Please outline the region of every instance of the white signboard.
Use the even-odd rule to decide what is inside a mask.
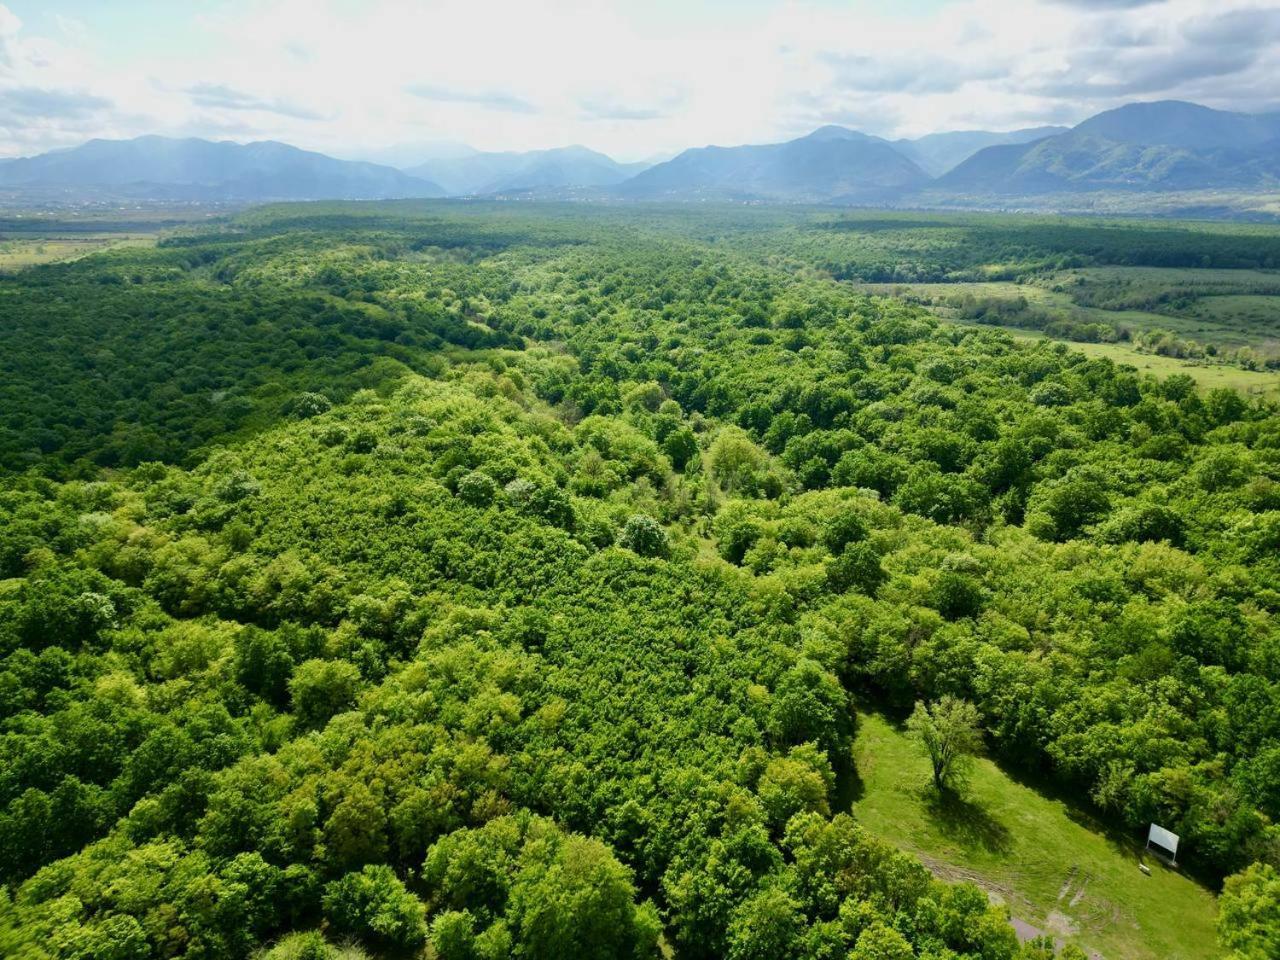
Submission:
[[[1150,826],[1147,844],[1149,848],[1153,844],[1165,851],[1175,859],[1179,841],[1178,835],[1153,823]]]

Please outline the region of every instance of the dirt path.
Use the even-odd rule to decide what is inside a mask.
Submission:
[[[937,878],[949,882],[970,882],[982,889],[993,903],[1008,905],[1015,895],[1011,888],[993,881],[981,874],[922,854],[915,854]],[[1066,915],[1058,911],[1052,911],[1047,918],[1047,931],[1011,914],[1010,923],[1021,944],[1045,936],[1053,936],[1055,948],[1059,950],[1065,945],[1062,936],[1077,933],[1076,924]],[[1075,890],[1070,903],[1074,906],[1080,899],[1088,880],[1079,881],[1074,867],[1059,895],[1059,901]],[[1103,955],[1095,951],[1089,951],[1089,960],[1104,960]]]

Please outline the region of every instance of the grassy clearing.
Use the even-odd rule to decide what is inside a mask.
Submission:
[[[109,234],[98,236],[44,236],[15,238],[0,241],[0,275],[45,264],[73,260],[100,251],[123,246],[145,246],[155,243],[155,236]]]
[[[1189,375],[1205,390],[1221,387],[1231,388],[1251,397],[1280,399],[1280,373],[1248,370],[1224,364],[1211,364],[1147,353],[1122,343],[1100,343],[1066,342],[1069,348],[1091,356],[1107,358],[1161,378],[1180,373]],[[998,327],[1012,336],[1023,339],[1047,339],[1042,332],[1016,328]]]
[[[1280,373],[1247,370],[1223,364],[1205,364],[1141,352],[1122,344],[1070,343],[1071,347],[1091,356],[1107,357],[1118,363],[1123,363],[1162,378],[1178,373],[1188,374],[1204,389],[1227,387],[1248,395],[1276,399],[1280,398]]]
[[[1075,304],[1068,293],[1047,284],[1022,284],[1009,281],[905,284],[861,284],[861,288],[874,295],[901,296],[926,304],[936,315],[957,322],[988,326],[959,316],[946,305],[950,298],[968,293],[980,298],[1025,299],[1030,306],[1058,311],[1082,322],[1117,324],[1136,330],[1164,330],[1202,343],[1230,349],[1248,346],[1271,352],[1280,340],[1280,297],[1252,295],[1209,295],[1187,307],[1187,316],[1172,316],[1137,310],[1107,310]],[[1280,374],[1273,371],[1249,370],[1237,365],[1203,359],[1168,357],[1136,349],[1127,342],[1103,343],[1065,341],[1072,348],[1092,356],[1105,357],[1162,378],[1181,372],[1192,376],[1203,389],[1227,387],[1255,397],[1280,399]],[[1151,268],[1105,268],[1112,273],[1126,269],[1132,274],[1183,274],[1198,282],[1225,274],[1240,274],[1246,281],[1264,277],[1274,281],[1277,275],[1252,271],[1195,270],[1189,271],[1164,271]],[[1026,328],[999,326],[1012,336],[1029,339],[1045,339],[1043,332]]]
[[[949,305],[955,297],[969,294],[978,299],[1025,300],[1029,307],[1070,319],[1081,324],[1096,323],[1137,332],[1165,331],[1230,352],[1246,346],[1271,357],[1280,345],[1280,271],[1130,267],[1088,267],[1061,271],[1022,283],[1008,281],[861,285],[869,293],[907,296],[925,303],[941,316],[955,320],[957,311]]]
[[[908,735],[879,714],[861,713],[854,753],[862,787],[851,809],[860,822],[874,834],[921,857],[936,873],[950,879],[971,879],[1007,903],[1013,916],[1111,960],[1203,960],[1220,956],[1215,937],[1216,899],[1211,893],[1193,881],[1147,857],[1150,877],[1138,871],[1139,845],[1108,837],[1088,815],[1011,778],[989,760],[979,760],[963,800],[939,805],[928,786],[928,765]]]
[[[1194,317],[1205,322],[1208,328],[1230,333],[1238,331],[1241,338],[1251,345],[1268,346],[1280,339],[1280,296],[1241,294],[1208,297],[1193,306],[1190,311]]]
[[[883,295],[904,295],[932,302],[930,306],[941,316],[954,320],[956,312],[945,305],[950,298],[970,294],[978,298],[1025,299],[1029,306],[1058,312],[1079,321],[1123,325],[1140,330],[1163,329],[1189,336],[1192,329],[1199,329],[1203,324],[1188,323],[1186,319],[1138,310],[1108,310],[1076,304],[1069,294],[1048,284],[1020,283],[1009,281],[929,283],[905,285],[875,284],[860,285],[868,292]]]
[[[1280,272],[1255,270],[1158,268],[1138,267],[1095,267],[1062,272],[1040,282],[1057,292],[1064,292],[1073,300],[1086,300],[1100,292],[1139,307],[1133,317],[1102,302],[1103,315],[1111,314],[1116,321],[1142,330],[1154,326],[1220,346],[1235,347],[1243,346],[1262,347],[1273,345],[1280,332]],[[1143,312],[1142,302],[1162,302],[1152,313]]]
[[[1080,268],[1061,272],[1060,276],[1079,275],[1094,281],[1123,281],[1137,284],[1150,283],[1160,286],[1193,284],[1235,288],[1240,286],[1253,284],[1273,286],[1280,281],[1280,274],[1276,270],[1216,268],[1126,266],[1109,265]]]

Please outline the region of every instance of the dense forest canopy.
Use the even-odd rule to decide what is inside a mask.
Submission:
[[[1268,955],[1280,890],[1280,416],[1274,406],[1177,376],[1159,380],[1056,344],[946,323],[898,299],[865,296],[842,281],[1029,271],[1073,263],[1274,268],[1280,237],[1262,229],[929,219],[918,260],[882,261],[875,237],[912,221],[773,210],[420,204],[270,207],[142,249],[116,250],[0,280],[0,954],[23,958],[322,957],[344,950],[451,958],[656,957],[1051,958],[1053,943],[1019,944],[1003,910],[974,885],[941,883],[917,860],[870,836],[848,812],[857,700],[903,717],[918,703],[970,703],[987,749],[1003,764],[1045,776],[1133,836],[1153,820],[1175,831],[1205,882],[1225,882],[1222,943],[1245,960]]]

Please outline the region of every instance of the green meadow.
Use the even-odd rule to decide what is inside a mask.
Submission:
[[[930,787],[926,760],[906,732],[879,713],[862,713],[854,748],[862,795],[853,803],[853,814],[871,833],[919,856],[942,879],[975,881],[993,899],[1006,904],[1012,916],[1108,960],[1203,960],[1220,956],[1215,939],[1216,906],[1214,896],[1197,882],[1143,854],[1138,841],[1108,833],[1090,815],[1051,793],[1016,780],[989,759],[978,759],[966,790],[960,799],[940,803]],[[1139,871],[1139,862],[1148,864],[1150,876]]]

